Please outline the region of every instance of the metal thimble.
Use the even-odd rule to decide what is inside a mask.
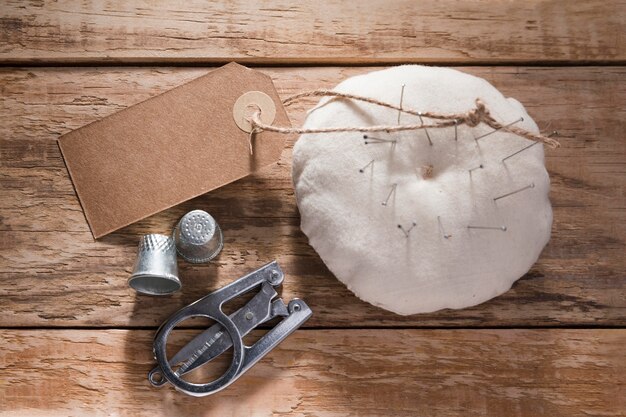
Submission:
[[[149,234],[143,236],[139,243],[138,250],[133,272],[128,282],[130,287],[141,293],[151,295],[165,295],[173,293],[179,290],[182,285],[178,277],[178,272],[175,243],[171,237],[159,234]]]
[[[200,263],[207,262],[214,258],[221,250],[223,246],[223,235],[219,226],[213,217],[203,210],[193,210],[182,217],[175,228],[173,233],[177,251],[187,261],[193,263]]]

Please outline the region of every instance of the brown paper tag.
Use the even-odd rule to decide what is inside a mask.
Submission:
[[[252,91],[264,93],[273,101],[276,110],[274,125],[289,125],[288,117],[269,76],[234,63],[230,63],[188,83],[62,136],[58,142],[72,180],[94,237],[98,238],[146,217],[246,176],[254,171],[278,161],[284,145],[285,135],[268,132],[257,133],[253,142],[253,155],[249,149],[249,134],[240,128],[233,118],[234,105],[241,96]],[[259,97],[254,94],[245,97]]]

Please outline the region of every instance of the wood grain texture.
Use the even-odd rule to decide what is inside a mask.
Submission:
[[[555,0],[458,2],[453,0],[373,0],[354,2],[331,0],[294,2],[286,0],[208,2],[197,0],[181,2],[115,0],[103,2],[5,0],[0,7],[0,62],[24,65],[38,62],[51,64],[120,62],[131,63],[222,63],[233,59],[243,63],[310,63],[319,64],[424,62],[459,63],[590,62],[623,62],[626,58],[625,40],[626,2],[599,0],[579,1]]]
[[[380,330],[376,331],[304,330],[296,332],[230,387],[211,397],[192,398],[176,392],[170,387],[155,390],[145,377],[154,364],[151,352],[153,332],[139,330],[2,330],[0,334],[0,363],[4,368],[0,377],[0,416],[72,416],[93,415],[182,416],[260,416],[281,415],[304,416],[484,416],[529,417],[622,416],[626,406],[626,330]],[[180,334],[179,344],[191,335]]]
[[[463,70],[486,78],[505,93],[520,100],[543,129],[561,131],[562,149],[547,152],[547,165],[553,183],[551,198],[554,208],[553,238],[537,264],[507,294],[474,308],[401,318],[358,300],[330,274],[302,235],[290,177],[291,149],[295,138],[291,138],[279,164],[143,221],[96,242],[92,240],[55,141],[58,136],[207,72],[206,68],[0,69],[0,309],[0,327],[29,326],[157,326],[173,311],[272,259],[278,259],[288,275],[283,291],[284,298],[303,297],[315,312],[307,326],[351,327],[384,326],[552,326],[585,325],[622,326],[626,323],[626,220],[624,187],[626,176],[626,92],[624,67],[544,68],[504,67],[468,67]],[[180,263],[184,292],[156,303],[152,298],[135,295],[126,285],[140,233],[168,232],[178,217],[193,208],[203,208],[215,215],[225,232],[226,245],[216,264],[195,266]],[[264,68],[274,80],[281,95],[286,96],[301,90],[332,86],[343,79],[373,68]],[[289,109],[294,124],[300,124],[311,101]]]
[[[496,416],[500,417],[623,416],[626,411],[626,85],[626,66],[550,67],[546,65],[626,65],[626,1],[529,0],[525,2],[432,0],[300,1],[279,0],[211,2],[132,1],[7,0],[0,3],[0,65],[61,65],[65,68],[0,68],[0,312],[0,416],[164,415],[223,416]],[[55,141],[62,134],[198,77],[212,68],[132,67],[71,67],[77,65],[213,65],[233,60],[254,65],[293,65],[266,69],[283,97],[307,89],[331,87],[347,77],[376,69],[340,66],[418,62],[464,65],[463,70],[485,78],[506,94],[519,99],[544,131],[559,130],[562,149],[546,152],[554,214],[553,237],[536,265],[506,294],[474,308],[400,317],[361,302],[333,277],[302,234],[290,176],[292,147],[296,137],[291,137],[279,163],[256,174],[140,222],[94,243]],[[282,297],[303,297],[315,312],[312,319],[228,389],[212,397],[190,398],[169,388],[158,390],[147,384],[146,373],[154,366],[151,349],[154,330],[170,313],[272,259],[277,259],[287,274]],[[182,213],[200,207],[214,214],[224,230],[227,245],[215,264],[194,266],[180,262],[184,291],[158,300],[137,295],[126,286],[139,236],[148,232],[168,232]],[[312,100],[288,109],[294,124],[301,124]],[[174,345],[181,346],[197,329],[176,332]],[[477,328],[473,329],[420,329],[416,327]],[[301,65],[334,65],[338,67],[297,67]],[[552,329],[509,329],[539,326]]]

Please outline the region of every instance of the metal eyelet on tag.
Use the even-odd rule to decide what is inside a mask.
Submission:
[[[254,129],[249,118],[256,110],[260,111],[260,118],[263,123],[268,124],[272,124],[276,115],[276,106],[272,99],[265,93],[258,91],[249,91],[240,96],[236,101],[233,107],[233,117],[235,122],[240,129],[245,132],[249,133]]]

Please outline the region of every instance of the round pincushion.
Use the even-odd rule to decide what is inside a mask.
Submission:
[[[549,178],[545,168],[543,146],[508,132],[481,124],[475,127],[465,126],[401,132],[364,134],[356,132],[303,134],[295,144],[293,158],[293,177],[303,231],[328,268],[360,298],[382,308],[404,315],[477,305],[503,293],[534,264],[550,236],[552,213],[549,198]],[[494,118],[506,125],[510,123],[532,132],[539,132],[536,125],[518,101],[505,97],[485,80],[452,69],[418,66],[400,66],[347,79],[336,87],[335,91],[360,95],[391,103],[402,103],[402,107],[424,112],[461,113],[473,108],[478,97],[484,102]],[[398,111],[368,103],[335,98],[322,100],[308,115],[304,128],[386,125],[398,124]],[[401,114],[400,123],[420,123],[419,116]]]

